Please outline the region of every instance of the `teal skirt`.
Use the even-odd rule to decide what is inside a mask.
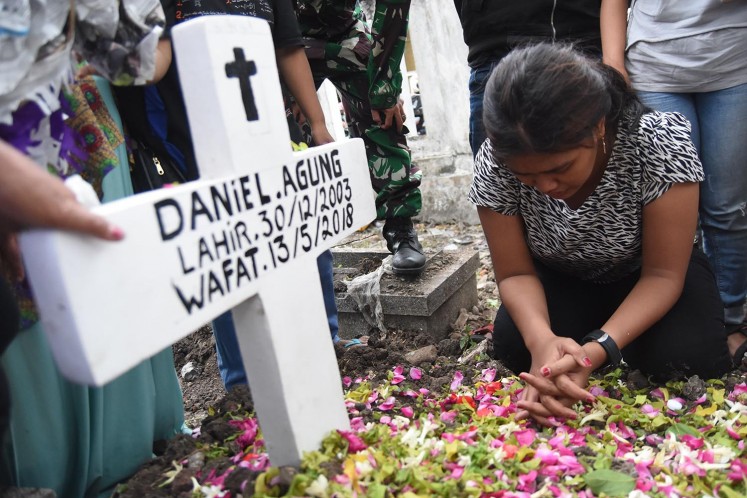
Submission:
[[[180,431],[184,420],[182,395],[175,372],[171,347],[163,351],[103,387],[95,388],[74,384],[63,378],[57,369],[41,325],[37,324],[19,333],[0,360],[9,380],[11,396],[10,428],[4,439],[0,465],[0,483],[23,487],[51,488],[62,498],[109,496],[116,484],[126,479],[151,458],[153,442],[160,439],[169,439]],[[104,200],[112,200],[133,194],[128,168],[119,166],[108,173],[103,180]],[[108,84],[98,80],[99,90],[115,121],[121,126]],[[127,165],[125,148],[121,145],[117,151],[121,165]]]

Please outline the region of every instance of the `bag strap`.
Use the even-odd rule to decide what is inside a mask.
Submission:
[[[75,4],[75,0],[69,0],[69,5],[68,28],[66,36],[67,41],[71,41],[75,33],[76,17]]]

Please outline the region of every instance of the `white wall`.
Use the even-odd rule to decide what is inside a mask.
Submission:
[[[469,143],[469,93],[468,88],[469,68],[467,64],[468,49],[463,40],[462,29],[453,2],[449,0],[413,0],[410,16],[410,36],[416,63],[427,135],[409,141],[413,154],[413,160],[424,173],[421,187],[423,206],[419,219],[436,222],[455,221],[479,223],[474,206],[466,199],[472,177],[472,159]]]
[[[463,41],[462,29],[453,2],[449,0],[413,0],[410,16],[410,35],[416,62],[427,132],[427,143],[423,148],[423,152],[431,151],[436,154],[450,151],[456,154],[469,154],[468,134],[469,106],[467,48]]]

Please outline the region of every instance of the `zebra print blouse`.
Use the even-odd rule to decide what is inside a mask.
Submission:
[[[509,216],[522,216],[526,232],[526,240],[532,255],[545,264],[580,279],[598,282],[615,281],[639,269],[641,263],[642,215],[644,206],[661,196],[676,182],[701,182],[704,178],[702,166],[690,137],[690,124],[682,114],[655,112],[643,114],[637,127],[620,125],[607,167],[598,186],[577,210],[573,210],[564,201],[551,198],[532,187],[520,183],[504,165],[494,161],[489,139],[483,144],[475,160],[473,183],[469,193],[470,202]]]

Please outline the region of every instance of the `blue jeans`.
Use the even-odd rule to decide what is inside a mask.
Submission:
[[[469,136],[470,145],[474,158],[486,137],[483,121],[483,102],[486,84],[495,66],[499,63],[499,59],[471,69],[469,80],[470,104]]]
[[[703,234],[703,248],[714,270],[719,290],[724,306],[724,319],[727,325],[741,323],[745,317],[744,306],[747,293],[747,156],[745,146],[747,139],[747,83],[727,89],[702,93],[673,93],[639,92],[640,99],[652,108],[662,111],[676,111],[682,113],[692,124],[692,139],[699,153],[705,173],[705,180],[700,187],[700,224]]]
[[[239,347],[231,312],[227,312],[214,319],[212,325],[216,346],[218,367],[226,390],[230,390],[235,385],[248,383]],[[317,262],[323,293],[324,302],[333,343],[339,341],[338,332],[338,317],[334,294],[333,271],[333,259],[331,251],[326,251],[318,257]]]

